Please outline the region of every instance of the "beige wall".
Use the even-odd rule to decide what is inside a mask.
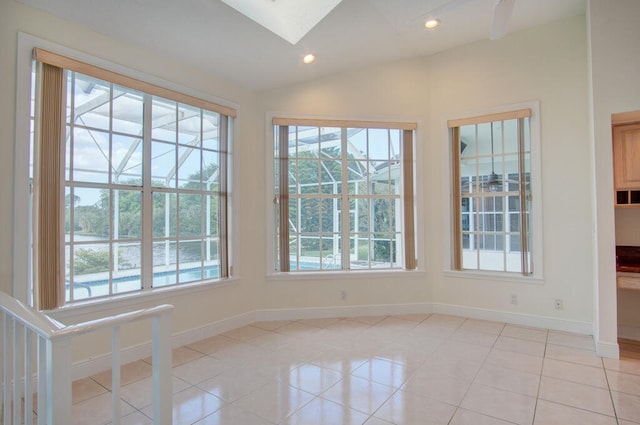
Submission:
[[[264,260],[264,223],[241,216],[243,212],[255,211],[255,197],[262,199],[263,189],[255,184],[254,175],[245,172],[253,169],[259,176],[263,167],[263,157],[255,154],[254,144],[261,144],[261,123],[255,123],[255,94],[227,80],[220,79],[162,56],[150,53],[94,32],[84,27],[10,0],[3,0],[0,4],[0,76],[0,196],[5,202],[0,203],[0,227],[3,231],[0,241],[0,290],[12,293],[13,268],[12,238],[13,202],[13,183],[14,131],[16,100],[16,51],[18,32],[24,32],[54,43],[99,57],[117,64],[237,105],[240,117],[237,121],[237,141],[235,154],[243,165],[236,171],[238,195],[235,200],[234,220],[243,225],[237,227],[236,259],[253,259],[235,262],[237,279],[231,284],[221,287],[212,287],[192,293],[183,293],[129,305],[125,309],[134,309],[158,303],[170,303],[175,305],[174,332],[178,334],[205,326],[210,323],[254,311],[259,301],[255,292],[256,282],[263,280]],[[67,324],[123,311],[122,306],[112,310],[81,309],[62,312],[58,314]],[[75,344],[75,357],[81,359],[108,350],[104,347],[110,338],[96,338]],[[138,332],[139,326],[125,333],[124,346],[141,343],[141,334],[147,338],[148,332]]]
[[[407,60],[356,71],[282,89],[261,93],[259,110],[263,113],[276,112],[353,117],[394,117],[419,120],[420,168],[423,175],[418,187],[425,206],[419,217],[425,231],[422,235],[426,272],[425,278],[383,281],[332,281],[329,286],[334,290],[345,288],[354,293],[352,303],[409,302],[421,301],[517,314],[549,317],[591,324],[593,320],[593,271],[583,265],[592,263],[591,226],[590,154],[588,149],[587,64],[586,30],[583,16],[529,31],[514,34],[500,41],[477,43],[425,58]],[[444,276],[443,271],[443,247],[447,246],[448,233],[443,230],[448,199],[446,117],[532,100],[540,100],[542,141],[542,194],[544,230],[544,280],[542,284],[484,281]],[[327,294],[327,285],[274,280],[267,283],[271,295],[266,308],[294,308],[311,299],[316,304],[331,306],[336,300]],[[564,311],[554,310],[553,301],[556,297],[564,300]],[[519,305],[510,305],[511,293],[519,295]],[[298,297],[285,296],[294,292]]]
[[[611,114],[640,109],[640,58],[637,54],[637,43],[640,38],[640,28],[637,24],[637,18],[640,14],[640,3],[636,0],[590,0],[589,4],[588,21],[590,49],[591,102],[592,112],[592,146],[594,153],[593,169],[596,220],[594,227],[594,237],[597,261],[595,265],[597,294],[594,309],[598,315],[598,339],[606,343],[613,344],[617,337],[617,320],[615,274],[615,217],[613,205],[613,176],[612,153]],[[623,310],[621,316],[628,316]],[[633,303],[634,307],[637,311],[637,304]]]
[[[239,226],[235,242],[237,279],[232,284],[162,299],[176,306],[174,333],[184,332],[253,311],[326,311],[333,314],[349,307],[391,305],[461,307],[463,312],[489,312],[505,318],[531,318],[533,324],[549,319],[591,327],[596,319],[595,311],[616,306],[609,293],[598,303],[593,286],[603,270],[587,266],[594,262],[595,242],[593,232],[592,150],[589,143],[587,30],[583,16],[510,35],[500,41],[476,43],[430,57],[411,59],[363,69],[263,93],[254,93],[229,82],[101,35],[11,0],[0,3],[0,76],[0,197],[13,199],[13,171],[17,32],[22,31],[83,52],[95,52],[96,56],[240,105],[236,151],[236,209],[232,217]],[[271,208],[266,163],[271,146],[264,117],[271,112],[373,119],[405,119],[418,121],[420,225],[420,259],[425,271],[398,277],[315,280],[265,279],[269,222],[254,211]],[[532,100],[541,102],[542,179],[544,282],[529,285],[518,282],[463,279],[444,273],[443,247],[449,245],[445,227],[448,195],[446,117]],[[7,233],[0,241],[0,289],[11,292],[13,259],[11,235]],[[80,343],[75,355],[80,359],[104,351],[99,337]],[[0,226],[10,229],[14,215],[11,203],[0,204]],[[597,107],[600,126],[603,114],[631,109],[631,98],[615,106]],[[597,93],[605,80],[605,71],[596,70]],[[554,310],[552,301],[559,297],[565,302],[563,311]],[[90,313],[65,316],[75,321],[91,318]],[[607,47],[604,41],[591,51],[597,55]],[[510,294],[518,294],[519,305],[510,305]],[[140,343],[133,334],[127,343]],[[616,322],[606,318],[606,329]],[[601,9],[606,9],[604,0],[600,0]]]

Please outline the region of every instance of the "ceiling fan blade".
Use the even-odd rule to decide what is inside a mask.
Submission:
[[[504,37],[508,31],[508,24],[512,13],[515,0],[496,0],[496,4],[494,9],[493,20],[490,33],[490,39],[495,40]]]

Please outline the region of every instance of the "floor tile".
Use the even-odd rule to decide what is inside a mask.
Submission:
[[[608,379],[611,390],[630,394],[640,396],[640,376],[631,374],[623,373],[611,370],[607,372]]]
[[[391,387],[398,388],[404,384],[408,380],[412,373],[412,369],[407,366],[400,363],[395,363],[390,361],[377,358],[368,360],[352,372],[352,375]]]
[[[459,408],[456,412],[454,416],[449,425],[513,425],[513,422],[509,422],[496,418],[488,416],[475,412]]]
[[[173,407],[172,411],[173,419],[173,424],[192,424],[204,418],[217,411],[226,405],[224,401],[196,387],[190,387],[173,395]],[[152,407],[150,406],[141,411],[147,416],[152,417]]]
[[[543,357],[531,355],[524,353],[520,353],[494,348],[489,354],[486,359],[486,364],[490,364],[529,373],[540,374],[542,370],[543,362]]]
[[[338,382],[343,379],[343,375],[336,371],[328,368],[324,368],[313,364],[305,364],[292,370],[289,374],[288,384],[294,387],[318,396],[323,393]]]
[[[152,368],[151,364],[141,360],[130,363],[121,366],[120,375],[121,385],[126,385],[141,379],[149,377],[152,375]],[[111,390],[112,384],[112,375],[111,370],[91,376],[95,381],[109,390]]]
[[[595,346],[592,336],[584,335],[580,335],[562,332],[554,331],[549,331],[547,343],[551,344],[562,345],[571,347],[576,348],[590,350],[594,350]]]
[[[545,357],[568,362],[582,364],[595,367],[602,367],[602,358],[598,356],[594,350],[588,350],[553,344],[547,344],[545,353]]]
[[[619,418],[633,422],[640,423],[640,397],[638,396],[612,391],[611,394],[616,411]]]
[[[517,353],[532,355],[543,357],[545,350],[545,343],[541,342],[521,339],[504,336],[500,336],[496,342],[494,348]]]
[[[477,384],[473,384],[465,396],[461,406],[465,409],[480,413],[488,416],[523,425],[527,425],[531,424],[533,420],[536,400],[535,397],[531,397]]]
[[[441,425],[554,425],[640,425],[640,352],[636,343],[621,341],[621,359],[601,359],[594,351],[593,337],[439,314],[313,319],[258,322],[173,349],[172,388],[174,393],[173,418],[175,424],[198,425],[288,425],[292,424]],[[151,357],[122,366],[121,402],[124,425],[151,425]],[[103,372],[73,383],[73,424],[109,425],[111,421],[111,372]]]
[[[322,398],[336,402],[369,415],[374,413],[396,390],[390,387],[364,379],[353,376],[347,376],[328,390],[322,394]]]
[[[105,393],[72,405],[72,425],[96,425],[109,424],[112,420],[112,400],[111,393]],[[123,401],[120,403],[121,415],[124,416],[134,413],[135,409]]]
[[[72,383],[72,403],[77,403],[107,392],[108,390],[102,385],[97,382],[91,378],[86,378],[77,380]]]
[[[538,392],[540,377],[539,375],[501,367],[489,364],[485,364],[476,377],[474,382],[479,384],[512,392],[533,397],[537,396]]]
[[[500,322],[489,321],[473,319],[466,319],[459,328],[459,330],[478,332],[485,333],[497,336],[502,332],[505,325],[504,323]]]
[[[502,331],[501,335],[503,336],[521,339],[523,339],[546,343],[548,332],[546,329],[533,328],[514,325],[507,324]]]
[[[606,370],[613,370],[617,371],[636,375],[640,375],[640,361],[636,359],[624,358],[622,357],[619,359],[604,358],[603,360]]]
[[[456,407],[452,405],[404,391],[398,391],[375,412],[374,416],[395,424],[409,424],[434,425],[447,424],[455,412]]]
[[[214,377],[197,384],[199,388],[224,400],[231,403],[253,392],[274,382],[275,378],[271,378],[256,374],[251,371],[234,368],[225,371]]]
[[[540,387],[539,398],[545,400],[594,412],[610,416],[614,416],[614,412],[610,392],[605,389],[542,376]]]
[[[546,358],[544,362],[542,375],[546,376],[597,387],[608,389],[608,385],[606,376],[602,367],[594,367],[573,363]]]
[[[280,423],[300,408],[314,399],[314,395],[282,383],[271,383],[234,402],[233,405],[256,415],[273,423]]]
[[[273,423],[252,413],[241,409],[233,405],[227,405],[193,424],[194,425],[273,425]]]
[[[281,423],[284,425],[334,425],[338,424],[345,425],[361,425],[368,419],[369,415],[360,412],[338,403],[321,398],[316,398],[298,410]]]
[[[193,385],[195,385],[205,380],[215,376],[221,373],[229,367],[222,360],[207,356],[203,356],[193,361],[173,368],[172,371],[173,375]]]
[[[121,387],[121,398],[129,404],[138,409],[142,409],[152,404],[153,400],[153,381],[152,376]],[[177,393],[191,387],[191,385],[176,377],[172,377],[172,393]]]
[[[579,425],[618,425],[615,417],[603,415],[543,400],[539,400],[536,408],[534,425],[568,425],[572,424]]]

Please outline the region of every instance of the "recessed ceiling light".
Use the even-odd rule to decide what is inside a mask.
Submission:
[[[440,21],[441,20],[433,18],[435,19],[430,19],[425,22],[425,24],[424,24],[427,29],[433,29],[439,26],[440,25]]]
[[[303,58],[303,62],[306,64],[310,64],[314,62],[316,58],[314,54],[308,53],[310,54],[306,54]]]

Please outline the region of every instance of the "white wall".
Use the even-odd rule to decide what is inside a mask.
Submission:
[[[252,145],[260,142],[259,130],[263,124],[255,124],[255,94],[227,80],[220,79],[166,57],[156,55],[94,32],[84,27],[10,0],[3,0],[0,4],[0,76],[0,197],[7,201],[0,203],[0,226],[4,235],[0,240],[0,289],[12,294],[13,268],[14,257],[11,233],[13,218],[13,200],[14,146],[17,72],[16,67],[16,51],[18,32],[25,32],[56,44],[90,54],[128,68],[231,103],[239,107],[238,135],[235,153],[243,165],[236,173],[237,179],[235,183],[238,190],[233,219],[243,226],[237,226],[236,259],[253,259],[234,263],[237,279],[224,287],[210,287],[190,293],[169,293],[165,296],[131,302],[125,307],[101,309],[93,307],[60,311],[56,315],[67,324],[160,303],[175,304],[174,333],[179,335],[186,333],[197,334],[197,330],[219,321],[233,322],[234,318],[252,318],[258,302],[255,282],[264,279],[264,230],[261,222],[251,219],[250,213],[254,208],[254,197],[262,198],[262,188],[255,185],[251,175],[242,170],[257,170],[258,176],[263,166],[262,155],[256,155]],[[97,336],[80,341],[74,347],[74,358],[83,359],[107,351],[106,343],[111,339]],[[123,346],[141,344],[150,333],[140,331],[142,324],[124,333]]]
[[[593,123],[591,144],[594,152],[594,187],[596,220],[594,224],[594,237],[597,261],[595,265],[597,289],[595,310],[598,316],[598,339],[604,344],[614,345],[617,338],[617,325],[615,270],[615,233],[613,199],[613,174],[612,153],[611,114],[640,109],[640,58],[637,53],[637,44],[640,39],[640,28],[637,24],[637,18],[640,14],[640,3],[636,0],[590,0],[588,18],[590,50],[591,102]]]
[[[248,320],[256,309],[264,317],[290,314],[315,315],[360,311],[382,312],[432,309],[589,332],[595,320],[595,306],[601,311],[615,305],[614,286],[598,299],[594,298],[594,283],[604,270],[588,267],[594,261],[592,169],[593,160],[589,142],[586,19],[579,17],[510,35],[499,41],[477,43],[427,58],[408,59],[257,94],[224,80],[101,35],[86,28],[9,0],[0,2],[0,95],[0,197],[12,200],[16,74],[16,41],[19,30],[96,56],[239,105],[237,151],[237,201],[233,219],[240,224],[236,241],[238,278],[230,285],[159,299],[176,305],[174,333],[187,333],[221,320],[230,325]],[[418,120],[420,229],[419,242],[421,272],[371,278],[341,279],[265,279],[267,254],[272,246],[266,238],[270,223],[254,214],[259,204],[271,209],[266,162],[272,145],[266,130],[265,118],[270,111],[347,118]],[[448,196],[445,119],[450,116],[532,100],[539,100],[541,110],[544,280],[536,285],[505,281],[464,279],[444,273],[444,247],[449,245],[446,224]],[[0,289],[11,293],[13,259],[11,238],[8,234],[0,240]],[[100,337],[77,344],[75,358],[82,359],[106,351]],[[632,99],[640,99],[637,93],[625,93],[627,101],[618,103],[620,107],[598,107],[600,134],[604,115],[631,109]],[[0,205],[0,226],[5,229],[12,227],[13,211],[9,202]],[[96,314],[83,311],[60,314],[70,321],[86,320]],[[611,342],[616,338],[602,331],[615,325],[615,307],[612,318],[606,318],[600,336]],[[605,70],[593,72],[598,91],[606,78]],[[604,39],[595,50],[598,64],[603,64],[598,52],[607,50]],[[563,311],[553,310],[553,299],[564,299]],[[140,338],[130,334],[125,345],[140,343]],[[511,294],[518,294],[519,305],[509,305]],[[597,17],[610,3],[600,0]]]
[[[378,303],[435,303],[437,310],[508,319],[533,324],[546,324],[590,331],[593,321],[593,270],[583,265],[592,263],[590,164],[588,145],[587,48],[584,16],[523,32],[513,34],[500,41],[477,43],[429,57],[400,61],[321,79],[313,82],[261,93],[259,111],[266,115],[271,112],[294,113],[337,117],[419,119],[418,140],[420,148],[419,168],[422,174],[418,187],[424,206],[420,213],[426,275],[415,279],[335,280],[328,282],[296,282],[275,279],[266,283],[264,309],[280,309],[336,305],[338,290],[348,290],[351,305]],[[533,100],[540,101],[542,141],[542,194],[544,230],[544,281],[538,284],[453,277],[443,272],[447,245],[448,184],[446,118],[454,115],[482,112],[488,109]],[[553,300],[564,299],[564,311],[554,310]],[[511,294],[517,294],[519,299],[517,307],[510,304]]]

